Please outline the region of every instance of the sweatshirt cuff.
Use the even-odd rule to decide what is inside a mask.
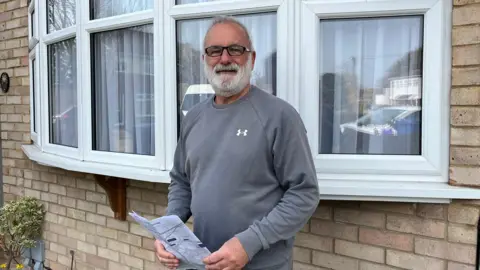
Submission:
[[[242,232],[235,235],[237,237],[248,255],[249,261],[252,260],[253,256],[260,251],[263,247],[263,245],[259,237],[255,231],[254,231],[251,227],[246,230]]]

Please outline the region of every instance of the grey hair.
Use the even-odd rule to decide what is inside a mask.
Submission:
[[[246,36],[248,41],[249,49],[254,52],[253,43],[251,39],[250,34],[247,28],[238,20],[231,16],[216,16],[213,21],[207,30],[206,34],[205,35],[203,43],[203,44],[205,50],[206,42],[206,38],[208,34],[213,27],[218,24],[227,24],[229,23],[234,24],[240,27],[244,32]]]

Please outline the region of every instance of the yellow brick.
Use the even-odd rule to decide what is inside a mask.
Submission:
[[[306,263],[310,263],[311,261],[311,250],[306,248],[296,247],[294,247],[293,252],[293,257],[295,261],[303,262]]]
[[[389,215],[387,218],[387,229],[390,230],[427,236],[438,238],[445,238],[445,231],[446,227],[445,222],[441,221],[433,220],[426,220],[421,218],[413,217],[405,217],[401,216]]]
[[[61,216],[59,216],[58,220],[58,224],[61,225],[71,228],[75,228],[76,226],[76,220],[67,217]]]
[[[472,226],[460,224],[454,224],[452,223],[448,225],[448,240],[451,242],[461,243],[468,244],[476,244],[476,236],[477,231],[475,226]]]
[[[324,267],[330,269],[340,270],[353,269],[358,269],[359,261],[356,259],[346,257],[329,253],[313,251],[312,260],[313,264]]]
[[[99,247],[98,248],[98,256],[103,258],[110,259],[108,260],[119,262],[119,253],[116,251]]]
[[[480,23],[480,16],[477,15],[480,14],[480,5],[464,5],[466,6],[457,7],[453,9],[452,17],[453,21],[453,25],[463,25],[476,24]]]
[[[107,245],[109,249],[113,250],[118,251],[125,254],[130,254],[130,246],[127,244],[110,239],[107,240]]]
[[[86,236],[86,240],[87,242],[95,245],[98,247],[108,248],[107,247],[107,238],[102,237],[97,235],[93,235],[87,234]]]
[[[86,213],[86,219],[87,221],[98,225],[105,226],[106,226],[106,217],[98,215],[91,213]]]
[[[451,204],[448,208],[448,220],[451,222],[466,224],[473,225],[477,224],[478,219],[479,217],[480,211],[478,208],[460,205],[461,204]]]
[[[78,250],[82,251],[89,254],[96,255],[97,255],[97,247],[94,245],[81,241],[77,241],[77,246]]]
[[[135,246],[141,247],[142,245],[142,238],[139,236],[138,236],[128,233],[120,231],[117,231],[117,240],[121,242],[124,242],[130,245]]]
[[[117,231],[112,229],[107,228],[102,226],[97,226],[97,235],[100,235],[108,238],[117,239]]]
[[[143,269],[143,260],[138,258],[133,257],[125,254],[120,254],[120,261],[121,263],[137,269]]]
[[[67,254],[67,250],[66,247],[59,245],[55,243],[51,242],[50,245],[50,250],[56,253],[61,255],[65,255]]]
[[[299,233],[296,235],[295,244],[296,246],[301,247],[315,249],[329,252],[333,251],[333,238],[329,237],[325,237],[309,234],[303,233]]]
[[[413,254],[404,252],[391,250],[387,250],[387,254],[386,259],[388,265],[409,269],[445,269],[446,264],[444,260],[423,256]]]

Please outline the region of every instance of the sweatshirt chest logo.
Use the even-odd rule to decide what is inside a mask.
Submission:
[[[247,131],[247,129],[243,130],[242,129],[238,129],[237,132],[237,134],[235,135],[240,136],[247,136],[248,129]]]

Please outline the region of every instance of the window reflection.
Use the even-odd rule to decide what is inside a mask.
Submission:
[[[47,0],[47,29],[49,33],[69,27],[75,25],[76,21],[76,9],[75,0]]]
[[[96,19],[114,16],[130,13],[136,12],[149,9],[153,9],[154,0],[90,0],[91,12],[91,19]]]
[[[50,139],[50,143],[73,147],[78,147],[77,94],[76,42],[75,38],[63,41],[48,46],[49,88]]]
[[[324,154],[389,154],[420,155],[421,123],[423,24],[423,18],[419,16],[355,19],[321,20],[320,80],[319,153]]]

